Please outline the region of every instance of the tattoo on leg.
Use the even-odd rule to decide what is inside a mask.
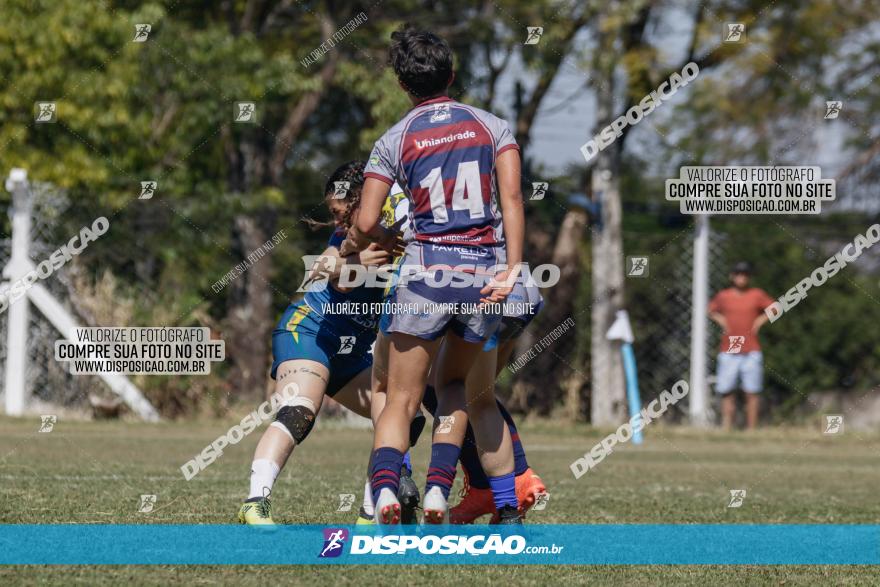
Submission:
[[[325,383],[328,383],[327,379],[321,374],[307,367],[300,368],[295,368],[284,372],[279,375],[278,381],[281,381],[288,377],[297,373],[306,373],[314,376],[318,378]]]
[[[307,373],[319,378],[321,380],[325,383],[327,383],[328,382],[326,378],[322,375],[321,374],[306,367],[307,368],[301,368],[300,371],[304,373]]]

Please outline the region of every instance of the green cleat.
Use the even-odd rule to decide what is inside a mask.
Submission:
[[[367,514],[363,507],[361,507],[359,513],[356,523],[356,525],[376,525],[375,516]]]
[[[267,497],[249,498],[244,502],[239,510],[238,517],[240,523],[252,526],[261,526],[274,527],[275,523],[271,516],[271,504]]]

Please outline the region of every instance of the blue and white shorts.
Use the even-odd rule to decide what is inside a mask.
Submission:
[[[394,288],[390,301],[394,309],[387,316],[383,316],[382,327],[383,332],[398,332],[415,336],[427,340],[435,340],[450,330],[468,342],[483,342],[497,330],[502,317],[501,305],[480,307],[481,290],[489,278],[488,274],[482,275],[471,285],[461,287],[462,283],[475,281],[472,274],[446,269],[433,269],[415,276],[407,274],[407,267],[456,267],[466,263],[488,268],[504,262],[505,257],[503,247],[456,247],[417,242],[411,242],[407,247],[399,270],[402,281]],[[468,307],[468,312],[459,309]],[[456,283],[458,288],[449,284]]]
[[[332,397],[358,374],[372,366],[371,348],[375,338],[375,331],[344,321],[335,322],[318,316],[306,302],[300,301],[289,306],[284,313],[274,331],[272,341],[273,361],[271,376],[275,380],[280,364],[286,361],[302,359],[314,361],[323,364],[329,371],[329,379],[325,394]]]
[[[742,354],[728,353],[719,353],[717,359],[717,369],[716,392],[720,394],[727,394],[739,388],[748,393],[760,393],[763,388],[763,356],[761,351],[754,351]]]

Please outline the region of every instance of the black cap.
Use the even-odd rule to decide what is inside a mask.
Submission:
[[[735,263],[730,273],[735,273],[752,274],[752,266],[749,262],[745,261],[742,261]]]

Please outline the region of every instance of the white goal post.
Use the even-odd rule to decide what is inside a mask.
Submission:
[[[43,285],[34,282],[19,300],[8,303],[7,352],[5,370],[5,411],[7,415],[20,416],[24,414],[28,398],[28,392],[26,383],[29,315],[31,303],[66,339],[75,342],[71,337],[78,326],[77,321],[52,295]],[[29,257],[31,233],[31,219],[33,204],[25,169],[13,169],[6,181],[6,189],[13,195],[12,218],[12,242],[10,259],[3,271],[0,292],[8,290],[9,286],[36,268]],[[142,393],[126,376],[116,373],[98,374],[104,383],[128,405],[138,416],[148,421],[159,421],[159,415]]]

